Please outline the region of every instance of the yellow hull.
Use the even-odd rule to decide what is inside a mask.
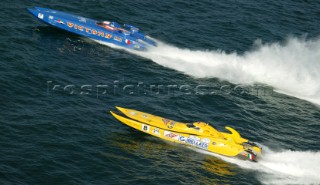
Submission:
[[[240,134],[236,131],[229,127],[225,127],[232,132],[231,134],[227,133],[219,132],[215,129],[209,125],[201,122],[197,122],[192,124],[188,124],[177,122],[170,120],[157,116],[135,110],[116,107],[129,118],[126,118],[115,113],[111,111],[112,115],[121,122],[131,127],[146,133],[165,140],[186,145],[191,146],[226,156],[233,157],[237,156],[241,158],[256,161],[256,157],[261,154],[261,150],[257,145],[249,146],[247,139],[241,138]]]

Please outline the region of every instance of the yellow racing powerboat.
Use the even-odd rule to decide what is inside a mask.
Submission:
[[[235,157],[256,162],[261,154],[261,147],[247,139],[241,137],[239,133],[234,129],[230,127],[224,127],[232,133],[220,132],[210,125],[204,122],[184,123],[178,122],[136,110],[117,107],[115,107],[127,117],[121,116],[111,111],[110,112],[114,117],[123,123],[131,127],[146,133],[165,140],[190,146],[198,148],[229,157]]]

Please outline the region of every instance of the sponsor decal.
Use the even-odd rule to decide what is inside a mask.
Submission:
[[[165,125],[170,129],[172,129],[176,123],[175,121],[172,121],[168,119],[164,118],[162,120],[164,124]]]
[[[68,27],[72,28],[74,24],[70,22],[67,22]]]
[[[97,35],[98,33],[98,36],[100,36],[104,37],[104,32],[98,31]]]
[[[175,140],[179,140],[179,136],[180,137],[178,134],[172,132],[166,131],[164,131],[164,136]]]
[[[148,115],[144,114],[142,114],[143,119],[144,118],[148,118]]]
[[[38,13],[38,17],[39,19],[43,19],[44,17],[45,16],[41,13]]]
[[[49,19],[53,19],[54,17],[50,15],[49,18]]]
[[[112,38],[112,35],[110,34],[106,34],[105,38],[109,38],[108,39]]]
[[[179,142],[180,141],[184,143],[186,143],[193,146],[204,149],[208,149],[208,146],[210,142],[211,141],[207,138],[202,139],[202,142],[199,137],[193,136],[189,136],[188,138],[183,136],[180,136],[179,138]]]
[[[158,135],[160,135],[160,132],[158,128],[154,128],[153,133],[153,134]]]
[[[130,40],[126,39],[125,40],[126,44],[130,45],[131,44]]]
[[[112,34],[109,34],[101,31],[97,31],[97,30],[82,26],[75,24],[71,22],[67,22],[67,26],[70,28],[73,28],[77,30],[84,31],[87,33],[99,36],[103,38],[111,39],[112,38]],[[114,39],[120,42],[122,42],[122,38],[118,37],[115,37]],[[66,24],[60,20],[59,20],[55,22],[59,22],[61,24]]]
[[[78,26],[78,28],[77,26],[78,30],[83,31],[83,26]]]
[[[122,38],[115,36],[114,35],[114,40],[119,41],[117,42],[122,42]]]
[[[135,111],[131,111],[130,114],[131,115],[135,115],[137,113]]]
[[[177,122],[172,121],[168,124],[168,128],[171,129],[173,128],[176,123]]]
[[[166,125],[167,127],[167,124],[171,121],[169,119],[163,118],[162,120],[165,126]]]
[[[150,126],[148,125],[142,124],[142,130],[146,132],[149,132],[150,128]]]
[[[66,24],[64,22],[59,19],[55,21],[58,22],[60,24]]]
[[[180,136],[179,139],[179,141],[184,142],[186,141],[186,137],[182,136]]]

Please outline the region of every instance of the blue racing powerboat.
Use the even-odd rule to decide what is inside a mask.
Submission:
[[[140,32],[138,28],[129,24],[125,24],[122,26],[116,22],[104,21],[98,21],[91,19],[58,11],[45,8],[36,7],[32,8],[28,8],[29,12],[42,21],[48,24],[73,33],[93,39],[93,40],[105,42],[117,45],[125,48],[139,50],[145,50],[151,46],[156,46],[156,42],[149,37]]]

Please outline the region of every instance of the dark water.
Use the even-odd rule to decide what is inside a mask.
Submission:
[[[205,0],[194,2],[182,1],[109,1],[105,0],[60,2],[54,1],[13,1],[3,0],[0,15],[0,61],[1,117],[0,132],[0,184],[320,184],[320,123],[320,112],[318,103],[320,99],[320,40],[320,3],[316,1],[237,1],[233,0],[221,1]],[[107,112],[115,106],[127,107],[182,121],[205,121],[221,130],[227,125],[234,127],[245,137],[262,144],[266,153],[259,163],[244,162],[216,156],[167,143],[129,128],[119,123]],[[46,7],[101,20],[105,19],[134,24],[161,42],[158,49],[144,54],[136,54],[102,45],[81,37],[44,25],[27,13],[26,8],[34,6]]]

